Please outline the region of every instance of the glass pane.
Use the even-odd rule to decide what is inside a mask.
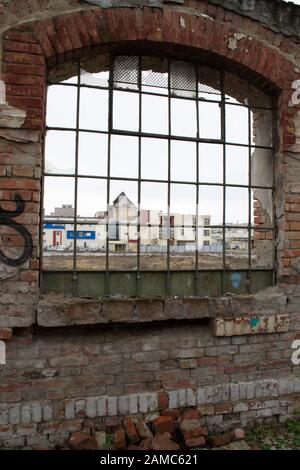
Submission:
[[[184,221],[185,221],[184,217],[187,216],[192,217],[196,215],[196,186],[192,185],[178,184],[171,184],[170,214],[174,219],[174,225],[183,225]]]
[[[47,126],[71,128],[75,128],[76,124],[77,96],[77,87],[70,87],[55,85],[48,87],[47,100],[47,105],[46,122]]]
[[[179,61],[170,61],[170,80],[171,94],[177,96],[196,97],[196,73],[195,66],[191,64],[185,62]]]
[[[258,148],[252,148],[252,154],[251,165],[252,163],[251,172],[252,184],[255,186],[260,186],[273,187],[273,162],[274,158],[273,153],[271,150],[262,149]]]
[[[166,59],[151,57],[142,57],[142,92],[153,92],[163,94],[168,94],[168,62]]]
[[[135,93],[116,91],[114,91],[113,96],[113,128],[116,129],[131,131],[139,131],[139,95]]]
[[[274,235],[273,231],[269,231],[254,229],[256,230],[252,230],[252,242],[251,259],[252,267],[268,269],[272,269],[274,266],[274,253],[275,247],[274,240]]]
[[[171,227],[170,250],[170,270],[191,270],[195,269],[196,258],[195,255],[196,249],[195,236],[195,232],[192,228],[180,227]]]
[[[196,144],[192,142],[178,141],[171,141],[171,179],[177,181],[186,181],[195,182],[197,177],[196,158]]]
[[[129,222],[128,224],[121,222],[120,224],[116,223],[114,234],[111,229],[111,225],[109,233],[110,234],[109,241],[109,266],[110,270],[114,270],[129,271],[137,269],[137,254],[138,232],[138,227],[134,224]]]
[[[198,94],[199,98],[204,99],[216,101],[221,101],[221,85],[220,72],[216,70],[203,66],[198,66]]]
[[[231,105],[226,105],[226,142],[233,143],[248,144],[249,140],[248,137],[249,133],[248,124],[248,109],[243,107]]]
[[[156,220],[158,220],[160,213],[164,214],[168,214],[168,185],[165,183],[149,183],[145,182],[141,184],[141,211],[150,211],[149,217],[153,224],[157,224]]]
[[[106,176],[107,174],[107,142],[108,140],[107,135],[103,134],[90,133],[86,132],[80,132],[79,135],[78,168],[78,173],[83,175]]]
[[[116,221],[124,223],[128,223],[129,222],[133,224],[137,223],[138,208],[137,195],[138,195],[137,188],[137,183],[129,181],[115,180],[110,180],[110,204],[108,208],[108,218],[110,222]]]
[[[87,223],[83,224],[77,224],[76,235],[76,266],[78,270],[86,271],[97,270],[104,270],[106,266],[106,227],[105,223],[92,224]],[[75,235],[75,231],[69,233],[70,239],[73,243]]]
[[[106,180],[92,178],[78,178],[77,205],[77,217],[101,218],[105,217],[107,202],[107,185]]]
[[[111,176],[119,177],[138,178],[138,153],[139,145],[138,138],[134,137],[126,136],[111,135]]]
[[[108,71],[92,72],[91,72],[81,69],[81,75],[80,80],[82,85],[86,85],[98,87],[104,87],[108,88],[109,73]]]
[[[197,133],[196,112],[196,105],[195,101],[190,100],[178,99],[171,99],[171,134],[175,136],[196,137]]]
[[[248,83],[236,75],[228,73],[225,73],[225,98],[226,102],[243,104],[244,105],[249,105],[249,90]]]
[[[149,95],[142,95],[142,131],[144,132],[162,134],[168,134],[168,99],[164,97],[161,97]]]
[[[274,222],[273,205],[273,195],[272,190],[264,189],[258,189],[254,188],[251,190],[252,196],[252,223],[254,226],[267,227],[273,227]]]
[[[141,270],[165,270],[167,267],[167,249],[168,239],[167,235],[168,231],[167,227],[161,227],[158,225],[153,225],[156,220],[159,225],[160,221],[160,217],[155,214],[154,215],[149,211],[145,211],[145,214],[141,218],[141,223],[150,225],[149,227],[141,226],[140,265]]]
[[[232,269],[247,269],[249,266],[249,231],[246,229],[239,228],[235,229],[225,229],[225,257],[226,267]]]
[[[247,147],[232,146],[228,145],[226,147],[226,183],[230,184],[247,185],[249,184],[249,151]]]
[[[108,129],[108,91],[102,90],[98,90],[85,88],[81,88],[80,97],[80,122],[79,126],[81,129],[100,130],[104,131]]]
[[[162,139],[142,138],[141,145],[141,172],[142,178],[147,179],[155,179],[166,180],[168,177],[168,140]]]
[[[248,225],[249,221],[249,216],[248,193],[248,189],[246,188],[226,187],[226,224],[238,225],[243,224]]]
[[[273,143],[273,118],[272,111],[263,110],[259,109],[252,109],[251,114],[251,130],[252,128],[251,136],[251,143],[257,146],[272,147]]]
[[[223,188],[220,186],[211,186],[199,185],[199,218],[198,225],[218,225],[223,223]]]
[[[199,143],[199,182],[219,183],[223,183],[223,145],[219,144],[213,144]]]
[[[198,227],[198,246],[199,252],[198,263],[199,269],[222,269],[223,265],[223,228],[216,228]]]
[[[201,102],[200,100],[199,105],[199,120],[200,138],[211,139],[221,139],[221,109],[219,104]]]
[[[74,197],[75,179],[70,177],[44,177],[44,213],[45,217],[51,216],[54,218],[65,218],[69,219],[74,217]]]
[[[75,148],[76,136],[75,132],[63,131],[48,131],[46,135],[45,150],[45,172],[48,173],[74,174],[75,170]]]
[[[272,109],[272,98],[259,89],[253,86],[250,86],[250,105],[254,107],[262,107],[270,109]]]
[[[70,240],[69,233],[75,230],[73,224],[63,224],[58,221],[57,223],[51,223],[47,222],[47,219],[44,219],[43,234],[43,270],[58,271],[69,271],[73,269],[73,240]]]

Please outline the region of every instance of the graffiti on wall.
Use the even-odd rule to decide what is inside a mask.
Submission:
[[[16,205],[16,209],[11,211],[5,210],[0,207],[0,225],[8,226],[8,227],[13,229],[21,235],[24,241],[24,248],[22,254],[17,258],[12,258],[8,256],[4,253],[0,246],[0,262],[13,267],[19,266],[25,263],[31,256],[33,247],[32,244],[32,239],[31,235],[27,229],[21,224],[13,220],[24,212],[25,208],[25,203],[23,199],[20,195],[16,194],[14,198]]]

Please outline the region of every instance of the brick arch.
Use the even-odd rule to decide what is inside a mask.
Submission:
[[[286,109],[292,90],[292,82],[297,78],[291,61],[264,42],[243,34],[233,28],[231,24],[220,22],[204,15],[199,16],[171,9],[139,8],[120,8],[102,9],[97,7],[30,23],[4,33],[4,49],[2,69],[7,87],[7,99],[9,104],[26,111],[27,117],[23,125],[26,129],[42,130],[45,110],[45,77],[47,68],[79,56],[95,46],[109,46],[113,44],[153,44],[159,47],[164,47],[166,51],[174,46],[192,57],[199,53],[223,63],[229,68],[258,77],[272,89],[282,90],[280,104],[281,123],[287,123],[280,136],[285,148],[293,145],[295,137],[291,132],[288,125],[291,119],[291,111]],[[228,47],[231,40],[236,46]]]

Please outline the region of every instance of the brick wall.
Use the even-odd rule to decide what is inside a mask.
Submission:
[[[94,430],[113,425],[126,413],[154,414],[165,408],[175,411],[180,407],[198,406],[208,427],[227,430],[237,422],[243,425],[273,416],[283,420],[299,408],[299,383],[300,367],[292,364],[292,342],[300,336],[300,184],[300,102],[298,83],[300,66],[299,39],[261,23],[243,13],[227,9],[217,1],[187,0],[183,5],[159,5],[155,8],[132,7],[103,9],[78,0],[31,0],[4,2],[0,0],[0,30],[2,34],[0,100],[0,230],[2,255],[0,261],[0,342],[6,345],[6,365],[0,363],[0,443],[12,446],[52,446],[63,441],[69,433],[83,427]],[[95,47],[110,49],[121,41],[130,43],[135,49],[142,42],[168,52],[178,51],[181,57],[196,58],[202,55],[219,62],[227,69],[248,77],[267,92],[272,91],[278,93],[278,109],[276,161],[277,286],[257,295],[225,296],[221,299],[187,300],[165,299],[154,302],[112,302],[73,300],[58,298],[42,300],[39,293],[40,187],[46,83],[45,74],[53,66],[83,55]],[[8,260],[20,257],[24,251],[27,257],[20,264]],[[20,223],[21,233],[8,221]],[[16,196],[21,197],[25,204],[24,210]]]

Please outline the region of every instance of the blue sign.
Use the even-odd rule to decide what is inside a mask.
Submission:
[[[79,230],[81,231],[77,231],[77,239],[80,240],[95,240],[96,238],[96,232],[94,231]],[[70,240],[74,240],[74,231],[72,230],[68,230],[67,233],[67,239]]]
[[[45,223],[43,227],[46,229],[65,229],[65,225],[61,225],[48,223]]]

